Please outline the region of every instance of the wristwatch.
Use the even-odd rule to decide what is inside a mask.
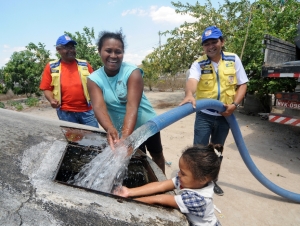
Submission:
[[[235,108],[239,108],[240,105],[234,102],[231,103],[233,104],[237,107]]]

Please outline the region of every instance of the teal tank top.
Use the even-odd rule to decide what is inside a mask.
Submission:
[[[134,70],[139,69],[135,65],[123,62],[121,66],[120,70],[118,74],[112,77],[108,77],[105,72],[103,67],[100,68],[87,77],[98,85],[102,91],[105,103],[106,103],[107,109],[111,119],[115,127],[118,131],[120,136],[123,125],[124,118],[126,113],[127,93],[127,82],[131,74]],[[156,116],[156,114],[151,104],[144,94],[143,92],[142,96],[138,110],[137,123],[136,121],[135,129],[146,123],[149,120]],[[144,73],[140,68],[142,77]]]

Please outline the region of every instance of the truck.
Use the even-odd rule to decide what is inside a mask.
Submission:
[[[263,44],[265,45],[264,52],[264,62],[262,68],[262,77],[270,77],[278,79],[289,77],[297,80],[297,85],[294,92],[283,92],[282,90],[278,90],[278,92],[274,93],[274,101],[272,105],[271,111],[268,115],[268,120],[271,122],[290,125],[300,127],[300,22],[298,25],[298,34],[295,39],[295,43],[291,43],[272,36],[268,34],[264,36]]]

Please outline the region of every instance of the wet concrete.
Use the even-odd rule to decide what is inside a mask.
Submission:
[[[70,187],[53,181],[59,162],[66,147],[67,143],[59,125],[95,130],[93,128],[56,120],[0,109],[0,165],[1,169],[0,174],[0,225],[188,225],[185,216],[175,209],[148,205],[127,199],[119,198],[112,198],[109,196],[88,192],[82,189]],[[155,163],[148,158],[149,163],[157,176],[158,180],[164,180],[165,177]]]

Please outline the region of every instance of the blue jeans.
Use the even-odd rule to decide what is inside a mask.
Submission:
[[[209,115],[200,111],[196,112],[196,117],[194,127],[194,145],[199,144],[207,146],[210,142],[214,144],[219,144],[224,145],[226,139],[229,132],[230,127],[225,117],[221,116],[215,116]]]
[[[82,124],[99,128],[99,126],[98,122],[95,117],[93,110],[88,111],[84,112],[76,112],[64,111],[60,109],[57,109],[57,114],[59,119],[65,121],[81,124]]]

